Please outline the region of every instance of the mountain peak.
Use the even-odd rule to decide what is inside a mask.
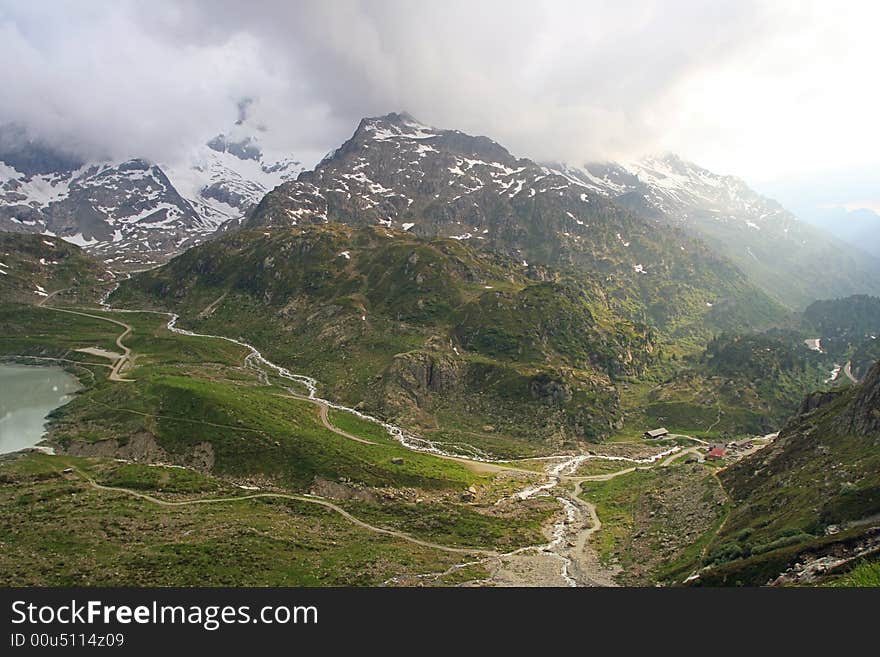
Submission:
[[[208,142],[207,146],[213,150],[222,153],[226,152],[242,160],[252,160],[259,161],[261,157],[262,152],[258,142],[254,137],[249,136],[235,141],[231,136],[221,133]]]
[[[406,112],[393,112],[382,116],[362,118],[354,136],[381,141],[396,139],[424,139],[434,137],[444,132],[430,126],[423,124]]]
[[[375,118],[389,123],[406,124],[414,124],[421,125],[421,122],[416,119],[409,113],[405,111],[399,112],[392,112],[380,117],[373,117]]]
[[[635,162],[631,163],[630,167],[636,169],[650,169],[684,175],[690,175],[696,172],[700,172],[711,173],[702,167],[670,151],[666,151],[649,155],[641,158]]]

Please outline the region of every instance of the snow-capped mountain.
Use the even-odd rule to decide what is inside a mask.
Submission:
[[[624,264],[630,274],[646,277],[673,266],[669,252],[660,257],[655,242],[660,233],[687,251],[684,237],[674,237],[665,227],[672,226],[704,242],[740,267],[759,288],[794,309],[817,299],[860,293],[880,293],[880,261],[801,221],[776,202],[757,193],[736,177],[718,175],[671,154],[630,163],[595,163],[582,166],[542,165],[513,155],[491,139],[424,125],[405,113],[363,119],[352,137],[309,172],[287,154],[271,149],[272,134],[248,118],[248,103],[243,103],[236,124],[175,162],[159,164],[133,159],[120,162],[80,162],[41,144],[17,140],[17,149],[0,148],[0,230],[53,234],[81,245],[118,269],[153,265],[220,232],[239,227],[251,215],[250,225],[311,222],[378,223],[423,235],[470,239],[523,260],[564,256],[573,262],[587,257],[591,265]],[[0,145],[10,142],[0,130]]]
[[[530,161],[517,159],[495,142],[485,137],[474,137],[452,130],[441,130],[421,124],[407,114],[391,114],[363,120],[350,140],[324,158],[313,171],[304,172],[296,181],[282,186],[268,201],[285,198],[285,222],[341,220],[358,217],[398,228],[431,234],[437,229],[444,235],[461,239],[492,240],[492,232],[474,199],[485,196],[513,199],[545,192],[547,183],[533,187],[550,173]]]
[[[578,167],[551,165],[552,169],[574,182],[636,212],[645,218],[666,219],[679,224],[737,263],[759,285],[778,300],[793,307],[804,306],[815,299],[880,290],[880,261],[833,239],[830,235],[802,221],[775,201],[759,194],[737,177],[716,174],[672,154],[650,157],[626,164],[593,163]]]
[[[787,233],[799,220],[775,201],[762,196],[748,187],[744,181],[734,176],[718,175],[672,154],[656,157],[648,157],[627,164],[609,163],[593,163],[578,167],[555,165],[551,167],[598,193],[614,198],[631,206],[652,210],[657,214],[683,221],[705,218],[721,223],[737,224],[755,230],[768,229],[775,232]]]
[[[241,119],[228,134],[220,134],[176,163],[161,165],[137,158],[119,162],[81,162],[58,153],[44,144],[28,142],[17,135],[16,148],[0,152],[0,230],[55,235],[79,245],[116,268],[134,268],[156,264],[216,233],[222,227],[234,226],[272,188],[303,170],[299,163],[284,155],[266,156],[257,137],[246,132],[251,129]]]
[[[115,267],[151,264],[174,252],[194,237],[213,233],[218,224],[199,215],[191,204],[179,194],[160,167],[143,160],[135,159],[117,163],[87,163],[73,170],[30,175],[5,164],[0,164],[0,229],[16,232],[36,232],[60,237],[85,248]]]
[[[303,171],[303,165],[286,154],[269,150],[264,147],[258,134],[264,130],[248,125],[244,118],[240,118],[231,131],[218,135],[192,152],[183,162],[167,165],[166,169],[179,192],[191,202],[201,216],[212,219],[217,225],[229,223],[226,228],[237,225],[247,212],[260,201],[266,193],[283,182],[294,178]]]
[[[759,312],[729,320],[740,325],[760,315],[771,316],[777,307],[751,285],[733,265],[669,222],[648,221],[618,204],[609,197],[563,173],[514,155],[490,138],[424,125],[403,112],[362,120],[351,138],[309,171],[271,191],[245,221],[246,229],[334,222],[357,225],[377,225],[430,238],[437,236],[467,241],[513,257],[537,277],[544,265],[599,279],[611,306],[623,305],[636,318],[652,317],[659,325],[686,332],[707,314],[718,318],[717,325],[727,321],[728,309],[740,314],[745,289],[755,299]]]

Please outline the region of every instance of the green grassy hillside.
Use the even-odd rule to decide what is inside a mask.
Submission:
[[[801,333],[794,331],[775,330],[762,333],[726,333],[713,337],[701,352],[666,361],[665,371],[656,369],[657,379],[636,382],[624,395],[623,404],[629,426],[666,426],[676,432],[711,437],[731,437],[750,434],[764,434],[776,431],[796,412],[804,396],[813,391],[842,385],[843,380],[829,381],[835,361],[831,356],[808,349]]]
[[[616,315],[597,284],[538,270],[525,272],[513,260],[451,240],[426,240],[373,227],[357,229],[332,225],[240,232],[188,251],[160,269],[144,272],[121,284],[111,302],[129,307],[162,307],[180,313],[186,326],[198,332],[245,337],[274,360],[319,379],[326,395],[402,420],[414,426],[468,442],[478,441],[505,455],[516,455],[519,443],[528,455],[545,444],[600,438],[608,434],[619,416],[613,378],[643,372],[656,357],[652,329]],[[504,436],[516,439],[504,448]]]
[[[707,583],[766,583],[769,573],[779,574],[807,552],[858,541],[875,526],[880,509],[880,364],[873,368],[863,385],[832,393],[816,394],[805,401],[799,414],[786,426],[772,445],[728,468],[719,475],[732,500],[732,510],[708,551],[706,561],[713,566],[700,579]]]
[[[38,303],[50,294],[64,290],[60,297],[73,301],[91,301],[113,282],[114,276],[101,264],[78,247],[59,238],[32,234],[0,232],[0,301],[11,301],[27,303]]]
[[[376,585],[394,576],[438,572],[469,557],[471,549],[510,549],[544,540],[542,530],[558,507],[552,500],[531,500],[505,511],[493,502],[530,480],[529,474],[497,481],[490,471],[405,448],[375,424],[338,410],[330,414],[334,426],[358,438],[346,437],[324,425],[318,408],[245,363],[246,349],[224,340],[176,335],[165,328],[167,316],[151,313],[116,313],[85,309],[93,318],[41,306],[5,304],[1,309],[0,357],[26,362],[57,359],[81,380],[84,388],[68,403],[52,413],[47,441],[64,455],[21,453],[0,457],[0,504],[5,510],[0,526],[2,584],[11,585],[137,584]],[[126,381],[110,381],[108,360],[76,349],[95,345],[111,350],[123,328],[101,317],[122,321],[132,328],[125,340],[133,355],[121,372]],[[463,549],[460,555],[412,541],[426,541]],[[318,505],[316,495],[338,508]],[[275,496],[237,500],[257,494]]]

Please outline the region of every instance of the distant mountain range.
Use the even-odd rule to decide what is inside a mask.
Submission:
[[[816,299],[880,292],[880,260],[801,221],[777,203],[758,194],[738,178],[718,175],[671,154],[630,163],[542,164],[514,156],[491,139],[427,126],[404,113],[364,119],[348,141],[308,172],[293,158],[263,145],[272,137],[242,115],[233,127],[192,152],[182,163],[167,166],[135,158],[120,162],[81,162],[5,127],[0,150],[0,230],[53,234],[82,246],[118,269],[148,267],[222,232],[248,226],[334,222],[393,227],[425,237],[440,236],[466,240],[504,252],[521,261],[587,267],[623,284],[653,288],[656,294],[644,312],[675,324],[677,311],[660,307],[674,290],[660,291],[666,281],[684,285],[687,271],[695,271],[686,298],[705,313],[718,306],[730,307],[733,297],[703,283],[704,266],[717,253],[730,271],[713,273],[736,287],[744,282],[737,269],[774,301],[797,310]]]
[[[851,246],[880,258],[880,255],[880,167],[854,167],[815,171],[762,182],[760,187],[761,193],[776,199],[803,221],[819,228]],[[822,163],[818,162],[813,165],[819,169]]]
[[[228,134],[220,134],[190,154],[184,162],[169,167],[137,158],[123,161],[81,162],[38,142],[29,141],[13,126],[5,126],[0,137],[0,189],[0,229],[14,232],[35,232],[59,237],[83,247],[117,269],[148,267],[210,237],[222,226],[234,225],[269,189],[302,171],[302,166],[291,158],[267,156],[250,127],[238,122]]]
[[[876,257],[880,257],[880,214],[868,208],[861,208],[850,210],[844,207],[816,208],[807,219],[811,223],[853,247],[869,253]]]

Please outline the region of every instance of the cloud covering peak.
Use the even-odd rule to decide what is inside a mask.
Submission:
[[[0,121],[21,124],[30,133],[85,158],[138,156],[169,161],[236,122],[242,99],[253,99],[247,109],[250,119],[269,128],[273,144],[309,162],[348,138],[360,118],[406,109],[427,123],[491,136],[520,156],[567,161],[633,157],[646,152],[672,149],[720,170],[761,176],[793,171],[816,160],[852,163],[876,161],[877,148],[864,142],[880,97],[870,80],[873,49],[868,32],[879,11],[869,3],[829,9],[821,3],[715,2],[582,2],[512,3],[495,0],[282,2],[194,1],[35,2],[0,2],[0,83],[4,90]]]

